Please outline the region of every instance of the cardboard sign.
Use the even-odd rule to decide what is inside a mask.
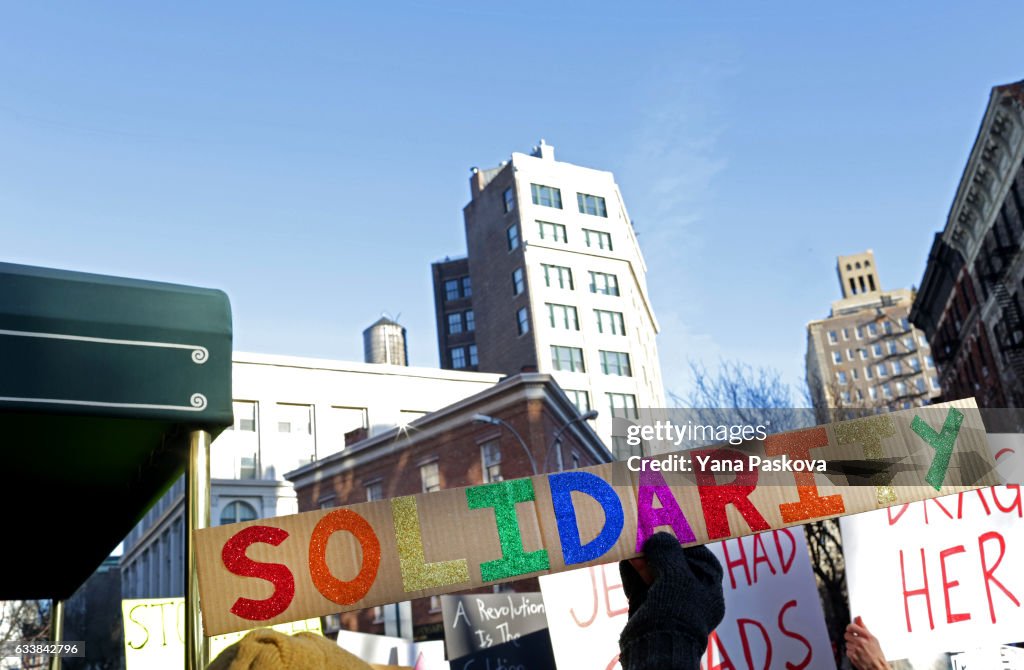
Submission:
[[[773,435],[744,445],[746,451],[724,446],[505,481],[198,530],[196,540],[203,624],[208,635],[456,591],[636,556],[645,539],[662,527],[671,528],[685,544],[703,543],[933,497],[962,488],[996,483],[982,423],[973,399]]]
[[[185,656],[184,636],[185,626],[184,597],[155,599],[122,599],[122,613],[124,626],[126,670],[179,670],[183,667]],[[322,633],[320,618],[306,620],[272,626],[274,630],[287,634],[292,634],[304,631]],[[250,631],[241,631],[235,633],[215,636],[210,639],[211,658],[215,658],[220,652],[246,635]]]
[[[457,659],[450,661],[451,670],[555,670],[555,663],[552,653],[551,639],[547,627],[512,641],[482,649]]]
[[[501,594],[468,594],[452,596],[442,596],[441,600],[446,648],[449,660],[456,659],[477,651],[516,641],[522,636],[547,628],[547,623],[543,599],[540,593],[505,593]]]
[[[802,530],[794,527],[707,545],[722,563],[724,573],[725,618],[709,638],[708,648],[700,666],[703,670],[781,668],[800,670],[826,667],[832,663],[831,647]],[[616,563],[539,578],[547,606],[549,624],[557,666],[562,670],[609,670],[618,666],[619,636],[628,618],[628,607]]]
[[[1024,538],[1020,484],[976,490],[845,518],[841,520],[851,613],[862,616],[889,659],[904,659],[919,651],[958,651],[1024,640]]]

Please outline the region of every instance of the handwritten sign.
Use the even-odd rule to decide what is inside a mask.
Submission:
[[[551,639],[547,629],[543,628],[512,641],[482,649],[450,661],[451,670],[555,670],[555,662],[552,654]]]
[[[782,668],[797,670],[820,668],[831,663],[832,653],[802,529],[783,529],[707,545],[722,563],[724,571],[725,618],[711,636],[701,666],[703,670]],[[618,638],[628,618],[628,607],[616,563],[539,578],[546,605],[557,666],[563,670],[609,670],[618,666]]]
[[[1020,484],[965,492],[928,501],[902,505],[841,520],[851,612],[861,616],[878,639],[888,659],[903,659],[924,648],[934,651],[962,651],[981,646],[1021,641],[1024,637],[1024,541],[1024,522]]]
[[[511,642],[515,642],[522,636],[546,628],[547,624],[543,599],[540,593],[507,593],[503,594],[468,594],[452,596],[442,596],[441,600],[446,648],[449,660],[456,659],[476,651]]]
[[[179,670],[183,667],[185,655],[184,637],[185,625],[184,597],[156,599],[122,599],[122,613],[124,624],[125,654],[127,670]],[[322,633],[320,619],[316,618],[272,626],[276,630],[288,635],[304,631]],[[246,635],[249,631],[214,636],[210,640],[211,658],[215,658],[220,652]]]
[[[972,399],[775,435],[748,445],[748,456],[727,445],[689,453],[696,462],[707,455],[710,466],[691,472],[680,470],[681,481],[665,479],[684,459],[666,456],[644,461],[619,462],[544,475],[204,529],[197,532],[196,541],[203,624],[208,635],[456,591],[633,557],[646,538],[661,528],[671,528],[684,544],[704,543],[956,492],[961,485],[978,486],[996,483],[981,418]],[[762,466],[768,463],[824,461],[833,465],[825,473]],[[754,455],[760,467],[744,467]]]

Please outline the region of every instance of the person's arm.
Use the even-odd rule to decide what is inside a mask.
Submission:
[[[696,670],[707,645],[708,635],[724,618],[723,572],[718,559],[704,546],[682,549],[674,535],[662,532],[651,536],[643,545],[644,559],[620,562],[624,590],[629,602],[629,618],[620,637],[620,664],[624,670]]]
[[[868,629],[859,615],[847,626],[844,636],[846,644],[846,655],[856,670],[889,670],[890,666],[887,662],[878,640]]]

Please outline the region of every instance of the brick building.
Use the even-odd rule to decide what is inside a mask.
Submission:
[[[974,396],[982,407],[1024,407],[1024,218],[1024,81],[993,88],[982,122],[960,182],[943,231],[935,236],[922,282],[911,313],[910,319],[928,334],[940,372],[945,400]]]
[[[483,391],[420,418],[405,426],[376,435],[351,445],[342,451],[285,475],[295,486],[300,512],[320,509],[528,476],[538,472],[557,470],[560,449],[565,470],[612,461],[611,454],[585,419],[549,374],[524,373],[508,378]],[[442,638],[440,599],[436,597],[411,601],[412,634],[418,639],[438,639]],[[397,633],[386,626],[385,609],[380,607],[342,614],[328,619],[327,633],[334,627],[373,633]],[[538,585],[536,578],[494,587],[522,591],[537,591]]]

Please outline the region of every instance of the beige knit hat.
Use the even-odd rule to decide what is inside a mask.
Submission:
[[[209,670],[371,670],[371,666],[325,637],[307,632],[301,632],[291,636],[268,629],[259,629],[251,632],[239,641],[227,648],[208,666]]]

